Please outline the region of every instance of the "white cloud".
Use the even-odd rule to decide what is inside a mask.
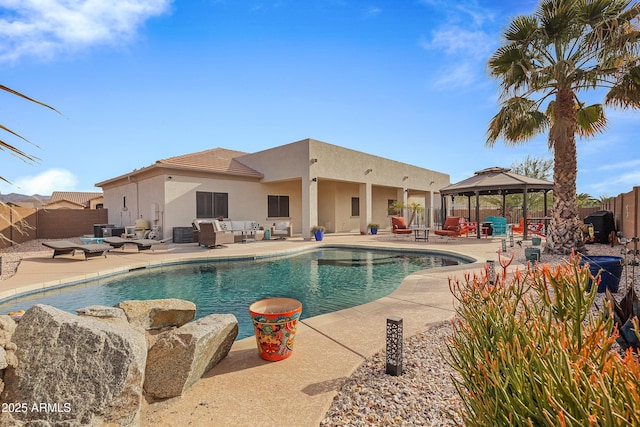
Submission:
[[[128,41],[133,38],[137,30],[147,19],[167,12],[173,0],[0,0],[0,61],[5,62],[15,61],[24,56],[32,56],[42,59],[50,59],[60,53],[75,51],[95,45],[106,44],[116,45]]]
[[[480,81],[486,81],[486,63],[491,53],[498,46],[498,38],[495,29],[491,28],[495,19],[495,13],[481,7],[473,0],[458,2],[442,2],[435,0],[424,0],[420,2],[440,16],[438,27],[432,30],[430,36],[422,39],[419,43],[425,50],[442,52],[438,59],[439,66],[438,75],[433,81],[435,89],[457,87],[455,88],[473,87]]]
[[[422,41],[422,46],[427,49],[437,49],[442,50],[449,55],[457,55],[486,59],[491,51],[496,40],[483,31],[479,30],[470,31],[459,27],[447,27],[449,28],[434,31],[431,41]]]
[[[77,191],[78,180],[74,174],[67,170],[63,169],[51,169],[34,176],[25,176],[12,180],[12,184],[10,185],[3,182],[1,186],[2,191],[4,194],[13,192],[28,195],[38,194],[41,195],[49,195],[54,191]]]
[[[366,9],[365,16],[368,18],[374,17],[379,15],[382,13],[382,9],[381,9],[377,7],[372,7],[367,10]]]

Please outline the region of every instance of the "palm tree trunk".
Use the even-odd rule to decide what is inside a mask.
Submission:
[[[577,193],[576,189],[577,167],[577,154],[575,137],[576,121],[575,98],[571,89],[559,90],[556,96],[555,115],[549,136],[554,152],[554,198],[551,223],[547,238],[547,251],[556,254],[569,254],[573,250],[584,251],[584,243],[580,227],[581,221],[578,215]]]

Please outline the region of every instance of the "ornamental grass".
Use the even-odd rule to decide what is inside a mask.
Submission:
[[[588,267],[579,267],[579,257],[573,256],[565,264],[552,268],[544,264],[529,265],[526,271],[518,271],[507,276],[507,261],[494,279],[487,270],[479,276],[466,276],[462,281],[450,279],[450,287],[458,303],[453,335],[447,344],[452,366],[459,376],[453,381],[464,405],[463,421],[469,426],[640,426],[640,367],[637,354],[630,349],[622,354],[612,348],[618,333],[611,316],[592,310],[597,288],[593,286],[587,291],[590,275]]]

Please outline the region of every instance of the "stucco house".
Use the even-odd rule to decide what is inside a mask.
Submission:
[[[47,209],[101,209],[103,206],[103,194],[98,192],[76,192],[54,191],[49,200],[44,207]]]
[[[195,219],[224,217],[235,220],[252,220],[267,228],[277,221],[290,221],[294,233],[309,239],[309,229],[315,225],[323,225],[330,232],[366,231],[368,223],[375,222],[385,228],[389,228],[389,204],[394,201],[415,202],[426,208],[427,221],[433,223],[433,210],[440,200],[437,191],[450,183],[449,175],[310,139],[299,141],[254,153],[247,153],[220,148],[159,160],[152,165],[94,184],[103,190],[105,207],[109,213],[109,222],[121,227],[133,225],[137,219],[143,219],[159,229],[164,238],[172,237],[173,227],[189,227]]]

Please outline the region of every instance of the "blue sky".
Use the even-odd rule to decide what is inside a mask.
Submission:
[[[507,147],[499,140],[493,148],[485,148],[485,134],[490,118],[498,112],[497,82],[487,76],[486,61],[499,44],[501,32],[515,15],[534,11],[536,1],[430,0],[273,0],[49,0],[0,0],[0,83],[54,106],[60,114],[0,92],[0,123],[20,133],[37,147],[3,135],[7,141],[41,159],[30,165],[3,151],[1,174],[14,185],[0,184],[0,192],[49,195],[52,191],[99,191],[93,184],[151,164],[156,160],[217,147],[253,152],[309,138],[447,173],[455,183],[488,166],[508,166],[529,156],[551,158],[544,135],[520,147]],[[578,191],[598,197],[618,195],[640,184],[640,151],[634,143],[640,129],[640,113],[609,109],[609,131],[590,140],[578,140]]]

